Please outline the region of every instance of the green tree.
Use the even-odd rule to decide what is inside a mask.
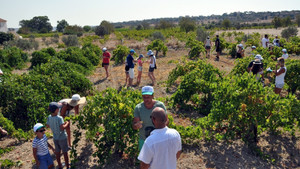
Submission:
[[[290,37],[295,36],[297,36],[298,31],[296,27],[291,26],[287,28],[283,30],[282,29],[281,35],[282,37],[287,39],[287,41]]]
[[[157,27],[159,28],[157,29],[165,29],[173,27],[173,24],[169,21],[162,19],[161,19]]]
[[[82,27],[75,25],[73,26],[69,26],[65,27],[64,32],[65,35],[77,35],[78,37],[82,36],[84,31]]]
[[[167,51],[168,51],[168,49],[165,45],[163,41],[159,39],[152,41],[152,43],[147,46],[147,50],[154,50],[156,51],[155,56],[158,56],[158,54],[161,50],[162,51],[164,56],[165,56]]]
[[[203,42],[205,42],[206,38],[209,36],[209,32],[207,31],[202,27],[198,27],[196,32],[197,36],[197,40]]]
[[[224,19],[222,22],[222,26],[226,28],[226,29],[230,28],[231,24],[230,20],[228,19]]]
[[[13,40],[14,38],[13,34],[9,33],[0,32],[0,45],[4,43],[2,42]]]
[[[65,27],[69,26],[68,22],[67,21],[63,19],[64,20],[58,21],[57,22],[57,28],[56,28],[58,32],[64,32]]]
[[[272,23],[276,29],[277,29],[277,28],[282,26],[282,22],[281,18],[277,17],[274,17],[272,21]]]
[[[91,30],[91,26],[86,25],[86,26],[83,27],[83,28],[85,32],[89,32]]]
[[[95,32],[96,35],[101,36],[108,35],[113,32],[114,32],[114,28],[113,24],[110,23],[110,22],[103,20],[105,21],[102,21],[100,25],[96,27]]]
[[[185,33],[192,31],[194,31],[196,27],[196,22],[189,17],[182,17],[179,22],[179,25],[181,30],[187,32]]]
[[[30,20],[21,20],[19,23],[20,27],[21,25],[21,29],[24,28],[29,28],[30,32],[33,32],[46,33],[51,31],[53,27],[52,27],[50,22],[48,16],[37,16]]]
[[[284,26],[287,27],[292,24],[291,18],[292,17],[288,16],[282,19],[282,21]]]
[[[144,21],[140,24],[142,25],[144,29],[149,29],[150,28],[150,24],[148,22]]]

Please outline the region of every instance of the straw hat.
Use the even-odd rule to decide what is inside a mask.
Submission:
[[[65,99],[65,102],[69,104],[70,106],[74,107],[80,104],[84,104],[86,102],[86,98],[84,97],[80,97],[80,95],[78,94],[74,94],[71,99]]]

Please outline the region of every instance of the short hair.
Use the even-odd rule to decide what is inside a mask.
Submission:
[[[269,35],[265,34],[265,38],[269,37],[267,36]]]
[[[284,62],[285,62],[283,57],[281,57],[277,59],[278,61],[279,62],[284,64]]]
[[[216,35],[216,37],[219,37],[219,35]]]

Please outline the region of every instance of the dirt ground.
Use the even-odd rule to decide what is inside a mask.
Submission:
[[[266,133],[262,134],[259,141],[259,146],[264,154],[269,155],[269,159],[273,159],[273,163],[253,154],[245,144],[240,140],[236,140],[229,143],[225,142],[207,141],[203,141],[195,145],[183,145],[183,152],[177,164],[177,169],[196,169],[219,168],[230,168],[234,169],[243,168],[252,168],[263,169],[270,168],[274,169],[281,168],[300,168],[300,135],[298,131],[296,136],[292,137],[286,133],[276,136],[270,135]],[[157,57],[157,65],[158,69],[155,70],[155,75],[157,79],[157,83],[154,87],[156,97],[161,97],[171,95],[166,92],[164,83],[167,79],[169,72],[177,65],[171,61],[180,61],[189,51],[184,48],[184,44],[173,43],[169,42],[167,56],[164,57],[160,56]],[[77,148],[78,154],[78,162],[75,164],[78,169],[95,168],[119,169],[126,168],[140,168],[137,166],[133,165],[127,160],[116,155],[113,156],[111,163],[101,167],[97,163],[97,158],[91,155],[97,150],[90,141],[85,138],[85,130],[82,136]],[[101,66],[97,67],[93,75],[87,77],[93,83],[96,90],[101,91],[109,87],[118,89],[125,85],[125,78],[124,65],[115,65],[111,64],[109,68],[110,75],[106,80],[105,75],[105,70]],[[0,140],[0,148],[15,146],[14,150],[1,156],[0,159],[10,159],[14,161],[21,161],[23,165],[19,168],[37,168],[33,162],[32,149],[32,140],[22,143],[20,143],[14,139],[7,137]],[[234,59],[226,55],[222,55],[219,62],[214,61],[215,55],[213,51],[213,56],[206,61],[228,74],[234,66]],[[148,44],[148,40],[141,42],[132,40],[124,41],[125,45],[137,48],[137,54],[146,54],[145,46]],[[142,76],[142,83],[138,86],[133,87],[139,91],[143,85],[149,85],[151,81],[148,76],[148,63],[145,63]],[[112,37],[105,45],[99,47],[107,46],[111,53],[115,45],[121,43]],[[189,124],[184,119],[173,113],[176,123],[182,123]],[[52,151],[51,151],[55,166],[58,166]],[[52,139],[49,139],[50,144],[54,145]],[[246,50],[246,56],[251,51]],[[74,125],[72,125],[71,130],[74,131]],[[136,79],[134,79],[134,84],[136,83]],[[136,76],[137,70],[134,71]]]

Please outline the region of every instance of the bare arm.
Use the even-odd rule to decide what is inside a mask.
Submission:
[[[142,124],[140,118],[138,117],[134,117],[133,121],[133,125],[132,126],[134,130],[138,130],[138,129],[142,128]]]
[[[60,125],[60,130],[65,130],[63,129],[67,128],[68,124],[69,126],[69,121],[64,122],[66,123]]]
[[[148,169],[150,166],[150,164],[147,164],[141,161],[140,165],[140,169]]]
[[[273,72],[274,72],[276,76],[278,76],[285,72],[285,69],[284,68],[280,69],[277,73],[276,69],[277,71],[277,65],[276,68]]]
[[[37,166],[39,166],[40,163],[39,162],[37,156],[37,148],[33,148],[33,155]]]
[[[54,152],[55,152],[55,151],[52,145],[51,144],[50,145],[48,141],[47,143],[49,148]]]
[[[79,113],[79,105],[78,105],[74,107],[75,113],[75,115],[78,115]]]

